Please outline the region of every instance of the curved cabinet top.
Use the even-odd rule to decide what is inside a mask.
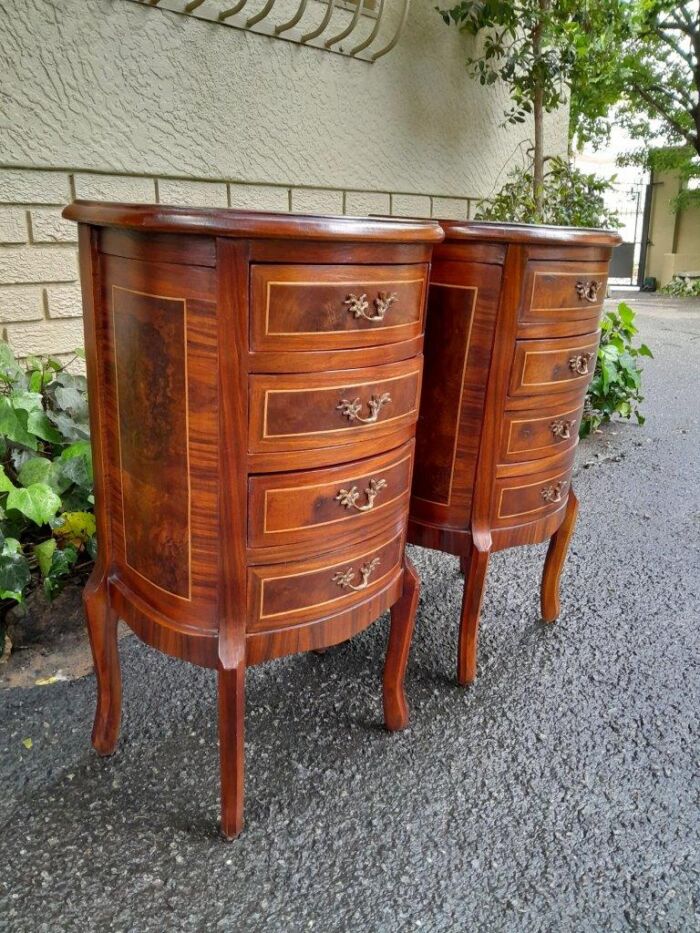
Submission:
[[[540,245],[615,247],[623,241],[620,234],[612,230],[572,227],[477,221],[454,221],[446,220],[440,222],[445,234],[445,241],[480,241]]]
[[[444,236],[441,226],[435,221],[382,220],[343,216],[325,216],[267,213],[224,208],[220,209],[131,204],[78,200],[67,206],[62,213],[66,219],[97,226],[119,227],[149,233],[182,233],[244,238],[326,240],[345,242],[422,243],[431,244],[440,242]]]

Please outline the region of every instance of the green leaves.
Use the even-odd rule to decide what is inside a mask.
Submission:
[[[602,322],[601,339],[594,376],[589,389],[579,435],[584,437],[615,416],[629,419],[634,415],[640,425],[645,422],[637,407],[643,400],[641,393],[642,372],[636,359],[641,356],[652,357],[652,353],[645,344],[635,348],[632,341],[638,331],[634,324],[635,311],[623,301],[615,311],[608,312]]]
[[[0,343],[0,597],[21,600],[31,581],[31,567],[36,566],[44,580],[44,588],[50,599],[60,590],[77,564],[93,559],[96,553],[92,457],[89,440],[87,384],[84,376],[67,372],[60,360],[29,358],[20,365],[7,344]]]
[[[61,499],[46,483],[36,482],[25,488],[15,488],[8,493],[6,505],[7,510],[15,509],[20,512],[31,521],[38,525],[48,524],[61,507]]]
[[[533,193],[534,180],[531,168],[519,168],[512,171],[502,189],[491,200],[479,202],[475,219],[511,222],[552,224],[566,226],[603,227],[614,228],[620,226],[617,212],[608,210],[605,205],[605,194],[611,187],[610,183],[593,175],[586,174],[576,169],[565,160],[557,157],[544,160],[547,166],[544,176],[542,206],[539,207]]]

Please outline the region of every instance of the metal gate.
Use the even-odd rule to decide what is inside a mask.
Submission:
[[[606,207],[617,211],[622,225],[619,231],[623,238],[623,243],[613,251],[609,277],[610,284],[619,285],[641,285],[644,279],[652,185],[642,182],[632,184],[614,184],[611,191],[607,193],[605,199]]]

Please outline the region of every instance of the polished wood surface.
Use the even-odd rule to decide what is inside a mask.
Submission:
[[[119,731],[121,689],[115,625],[119,616],[147,643],[171,655],[218,670],[222,832],[230,838],[243,828],[245,670],[248,665],[297,651],[321,649],[349,638],[392,608],[392,620],[384,678],[384,704],[388,729],[403,728],[408,720],[403,684],[417,598],[417,580],[404,552],[422,369],[423,322],[430,251],[443,234],[435,223],[371,221],[75,202],[64,215],[78,221],[100,554],[84,599],[99,686],[93,741],[101,754],[113,752]]]
[[[541,589],[542,616],[552,622],[559,613],[559,581],[578,511],[570,477],[586,390],[593,375],[610,254],[621,238],[614,232],[507,224],[448,222],[443,223],[447,239],[434,250],[426,326],[425,365],[409,528],[410,542],[459,554],[465,578],[459,637],[457,674],[460,684],[471,684],[475,678],[479,619],[490,553],[501,548],[550,540]]]

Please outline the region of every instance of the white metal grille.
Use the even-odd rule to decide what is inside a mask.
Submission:
[[[128,0],[142,5],[202,19],[222,25],[245,30],[347,56],[373,62],[389,52],[395,47],[403,31],[409,11],[410,0],[234,0]]]

